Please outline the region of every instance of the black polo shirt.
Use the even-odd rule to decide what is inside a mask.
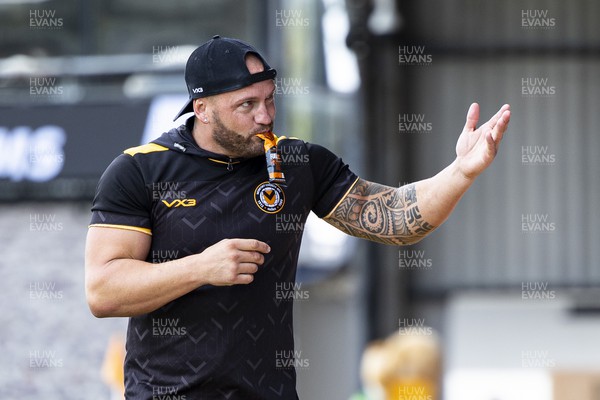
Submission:
[[[245,399],[297,399],[292,316],[294,302],[284,300],[293,297],[279,292],[293,288],[304,221],[311,210],[321,217],[328,215],[350,190],[357,177],[342,160],[323,147],[295,139],[279,138],[278,145],[287,186],[269,183],[264,156],[234,160],[200,149],[191,136],[192,118],[184,125],[165,133],[154,142],[127,150],[113,161],[100,179],[93,204],[91,225],[135,230],[153,236],[146,262],[159,263],[198,253],[225,238],[254,238],[268,243],[272,249],[251,284],[226,287],[203,286],[150,313],[129,318],[125,367],[126,398],[131,399],[176,399],[180,400]]]

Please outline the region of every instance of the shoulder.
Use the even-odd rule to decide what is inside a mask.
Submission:
[[[147,177],[152,175],[152,171],[163,168],[165,166],[174,162],[173,155],[177,152],[170,151],[168,147],[152,142],[146,144],[129,148],[123,151],[113,162],[117,167],[131,170],[135,168],[138,172]]]
[[[167,147],[151,142],[146,144],[126,149],[123,153],[133,157],[139,154],[147,154],[166,151],[169,150]]]

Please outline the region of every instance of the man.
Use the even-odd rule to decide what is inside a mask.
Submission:
[[[127,150],[108,167],[99,182],[86,247],[86,295],[92,313],[98,317],[130,316],[125,367],[126,398],[147,399],[167,394],[173,398],[198,399],[296,399],[295,371],[285,359],[293,359],[292,303],[278,300],[274,291],[294,281],[302,232],[276,232],[277,215],[300,215],[303,222],[311,210],[345,233],[383,243],[399,245],[415,243],[442,223],[477,176],[492,162],[510,118],[509,106],[505,105],[489,121],[476,130],[479,114],[478,104],[470,106],[465,127],[457,142],[455,162],[431,178],[396,189],[358,178],[340,159],[323,147],[298,140],[273,136],[275,78],[276,72],[254,48],[238,40],[216,36],[193,52],[186,66],[185,77],[190,99],[176,118],[187,112],[194,112],[184,125],[165,133],[152,143]],[[287,163],[277,157],[265,159],[265,147],[285,148],[305,162]],[[281,169],[285,184],[267,173],[266,160],[278,162],[269,166]]]

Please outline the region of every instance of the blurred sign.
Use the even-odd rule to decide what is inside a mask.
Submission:
[[[88,198],[92,196],[98,179],[110,162],[126,148],[138,145],[143,134],[150,104],[149,101],[123,104],[69,105],[38,105],[30,107],[0,108],[0,200]]]
[[[13,181],[29,180],[36,182],[44,182],[53,179],[62,171],[64,164],[64,145],[66,141],[66,134],[62,126],[44,125],[35,129],[30,126],[17,126],[12,131],[0,126],[0,177],[5,177]]]

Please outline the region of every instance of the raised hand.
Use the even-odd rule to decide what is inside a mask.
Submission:
[[[463,130],[457,142],[456,149],[458,167],[465,177],[470,178],[475,178],[489,166],[495,157],[501,140],[510,120],[510,107],[507,103],[487,122],[477,128],[477,123],[479,119],[479,104],[473,103],[468,110],[466,122]]]

